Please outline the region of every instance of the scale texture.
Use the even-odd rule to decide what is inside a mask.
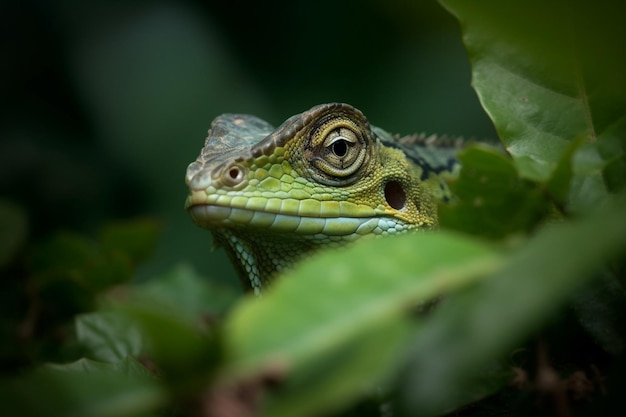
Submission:
[[[186,181],[190,191],[185,207],[197,225],[212,232],[216,244],[225,248],[233,261],[245,286],[258,293],[279,274],[313,252],[325,248],[334,248],[364,237],[384,236],[437,227],[437,204],[450,198],[447,182],[456,176],[459,168],[455,155],[458,145],[455,141],[422,135],[398,137],[371,125],[360,111],[347,104],[333,103],[318,106],[290,118],[277,128],[254,116],[239,114],[223,114],[213,121],[200,156],[187,168]]]

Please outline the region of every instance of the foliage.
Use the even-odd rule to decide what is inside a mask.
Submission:
[[[472,68],[474,87],[507,152],[480,143],[461,151],[462,173],[452,187],[457,199],[440,210],[441,231],[362,241],[342,250],[319,254],[288,273],[261,297],[242,296],[201,276],[185,263],[145,282],[133,280],[138,266],[153,250],[160,225],[149,219],[109,224],[94,238],[62,232],[35,244],[27,243],[28,213],[8,201],[0,201],[0,267],[10,279],[4,281],[1,360],[6,372],[0,383],[0,409],[5,416],[116,416],[197,415],[227,417],[256,415],[279,416],[347,415],[499,415],[503,414],[612,415],[626,386],[626,281],[624,275],[626,248],[626,113],[626,58],[617,45],[625,36],[618,4],[608,0],[596,2],[441,0],[445,7],[460,20]]]

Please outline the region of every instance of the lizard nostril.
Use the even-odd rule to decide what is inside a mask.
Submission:
[[[235,167],[234,167],[229,170],[229,175],[233,180],[237,180],[241,173],[239,169]]]
[[[406,202],[406,195],[403,189],[401,184],[397,181],[389,181],[385,186],[384,192],[386,201],[391,207],[397,210],[404,209]]]
[[[222,177],[225,184],[231,186],[236,186],[244,180],[244,176],[245,168],[238,165],[233,165],[227,169],[229,170],[222,171]]]

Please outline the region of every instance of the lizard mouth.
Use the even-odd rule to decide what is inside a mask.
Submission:
[[[346,201],[339,201],[267,197],[251,197],[210,194],[203,191],[192,191],[187,200],[186,207],[194,222],[199,226],[210,230],[223,229],[242,229],[303,236],[329,236],[358,237],[370,234],[391,234],[404,232],[414,226],[395,216],[384,208],[374,208],[370,206]]]
[[[263,211],[206,204],[197,204],[188,208],[189,213],[196,224],[204,228],[213,229],[222,227],[229,228],[235,228],[240,227],[269,230],[281,233],[289,233],[303,235],[344,236],[349,235],[361,236],[374,232],[380,227],[379,222],[392,219],[377,217],[319,217],[284,214]]]

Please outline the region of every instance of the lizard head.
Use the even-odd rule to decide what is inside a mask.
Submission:
[[[226,246],[243,276],[255,289],[278,271],[288,267],[303,255],[318,247],[339,245],[361,237],[400,233],[419,228],[431,228],[437,225],[435,186],[430,182],[427,168],[416,163],[398,146],[389,142],[391,136],[371,126],[360,111],[346,104],[333,103],[318,106],[290,118],[277,128],[251,115],[225,114],[214,119],[200,155],[187,169],[186,181],[190,191],[185,206],[196,224],[211,231],[218,242]]]

